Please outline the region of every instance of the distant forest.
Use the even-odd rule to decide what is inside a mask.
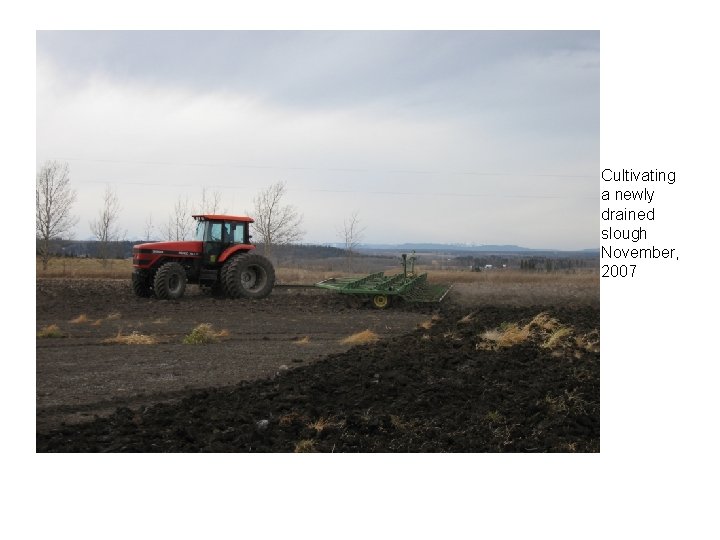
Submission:
[[[506,251],[469,253],[466,249],[454,251],[453,246],[448,246],[445,250],[417,250],[417,265],[430,266],[437,269],[459,269],[475,271],[497,270],[506,268],[535,272],[544,272],[598,267],[599,263],[599,253],[595,251],[541,251],[525,250],[514,252]],[[342,269],[347,266],[347,252],[343,249],[336,247],[306,244],[273,245],[271,259],[278,265],[301,268],[309,268],[321,265],[335,269]],[[399,245],[397,250],[386,248],[381,250],[359,248],[353,255],[352,268],[357,271],[381,271],[389,266],[400,265],[400,255],[404,252]],[[97,241],[56,240],[52,245],[51,251],[54,256],[69,257],[96,258],[100,256],[101,243]],[[128,259],[132,257],[132,247],[140,241],[121,241],[110,243],[107,252],[108,258],[121,259]],[[256,244],[258,252],[263,253],[263,243]]]
[[[274,258],[282,259],[297,258],[324,258],[345,257],[345,251],[339,248],[316,245],[289,244],[273,246],[272,250]],[[84,241],[70,240],[54,240],[51,246],[51,252],[53,256],[68,257],[95,258],[100,256],[102,244],[98,241],[88,240]],[[108,243],[108,258],[121,259],[131,258],[133,246],[147,241],[132,240],[134,241],[121,241]],[[262,243],[256,243],[256,247],[259,253],[264,252]]]

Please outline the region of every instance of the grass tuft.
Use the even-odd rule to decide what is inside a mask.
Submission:
[[[329,418],[321,417],[315,421],[307,424],[307,427],[313,429],[318,433],[320,433],[325,429],[332,427],[342,427],[345,423],[341,421],[333,421]]]
[[[298,453],[315,452],[315,441],[308,439],[303,439],[305,440],[298,441],[295,446],[294,452]]]
[[[136,331],[134,331],[127,335],[123,335],[121,331],[118,331],[118,334],[114,337],[104,340],[104,343],[135,345],[153,345],[157,343],[157,339],[153,336],[142,334]]]
[[[310,343],[310,339],[309,336],[303,336],[305,337],[295,339],[294,342],[295,344],[300,345],[305,345]]]
[[[77,324],[86,323],[90,320],[88,318],[85,314],[81,314],[69,321],[72,324]]]
[[[585,350],[589,352],[599,352],[599,347],[600,343],[599,336],[599,332],[596,330],[594,330],[589,333],[575,338],[575,344],[580,348]]]
[[[59,327],[55,324],[45,326],[36,333],[38,338],[56,338],[63,337],[63,333],[61,332]]]
[[[561,326],[558,320],[552,317],[546,312],[541,312],[532,319],[528,325],[529,327],[533,328],[538,328],[542,330],[552,332]]]
[[[295,412],[290,412],[281,416],[278,421],[279,425],[284,427],[291,425],[297,421],[299,421],[304,418],[299,413]]]
[[[488,330],[479,335],[481,339],[476,345],[476,350],[491,349],[498,347],[508,347],[531,340],[544,348],[554,349],[569,344],[569,339],[575,330],[570,326],[565,326],[545,312],[541,312],[526,324],[522,326],[517,323],[503,322],[499,328]],[[575,345],[592,350],[593,337],[588,337],[587,341],[575,337]]]
[[[543,342],[542,347],[547,348],[555,348],[562,344],[563,340],[571,335],[572,331],[569,327],[565,327],[561,326],[554,330],[544,343]]]
[[[226,330],[222,330],[218,332],[215,331],[210,323],[202,323],[197,326],[183,339],[183,343],[195,345],[200,344],[210,344],[218,342],[220,338],[228,337],[230,333]]]
[[[529,339],[531,333],[527,325],[522,327],[515,323],[512,323],[505,326],[500,334],[496,344],[501,347],[508,347],[525,342]]]
[[[470,313],[458,320],[458,324],[467,324],[471,322],[474,318],[475,313]]]
[[[346,338],[341,341],[342,344],[357,345],[361,344],[374,343],[379,340],[379,336],[374,332],[368,329],[367,330],[354,334]]]

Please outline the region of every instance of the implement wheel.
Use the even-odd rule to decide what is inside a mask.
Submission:
[[[373,307],[380,309],[384,309],[389,306],[390,300],[388,296],[380,294],[373,296],[372,301]]]

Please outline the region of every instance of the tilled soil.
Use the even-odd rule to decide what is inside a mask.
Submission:
[[[599,308],[595,306],[478,307],[474,311],[449,299],[438,308],[348,309],[339,296],[299,291],[277,291],[263,302],[241,302],[189,296],[177,303],[138,299],[124,292],[125,282],[75,282],[59,285],[56,279],[38,283],[38,328],[85,313],[90,322],[61,324],[71,337],[38,340],[38,419],[37,452],[281,452],[304,451],[339,452],[599,452]],[[153,329],[164,316],[173,322],[165,343],[154,345],[102,345],[103,336],[112,336],[121,320],[130,328]],[[228,340],[214,345],[184,345],[178,340],[200,321],[230,330]],[[339,344],[339,338],[369,328],[382,336],[378,343],[353,346]],[[498,340],[498,334],[514,328],[526,331],[511,345]],[[84,412],[91,421],[78,422]]]
[[[118,406],[135,407],[166,401],[177,401],[195,389],[230,385],[276,374],[280,370],[290,369],[317,361],[328,354],[346,351],[352,346],[341,341],[351,335],[369,329],[384,339],[406,333],[429,316],[424,310],[394,310],[350,309],[342,297],[319,289],[276,289],[269,298],[255,302],[212,298],[199,293],[197,287],[188,287],[188,293],[181,301],[162,301],[134,297],[128,280],[47,279],[37,281],[37,329],[56,324],[62,337],[38,339],[36,349],[36,414],[38,431],[45,431],[61,425],[88,421],[112,413]],[[213,329],[224,334],[215,344],[185,345],[182,340],[199,324],[211,324]],[[133,333],[153,337],[155,345],[133,345],[111,342],[118,337],[133,337]]]

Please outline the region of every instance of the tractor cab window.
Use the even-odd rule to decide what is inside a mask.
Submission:
[[[197,241],[204,241],[205,239],[205,233],[207,222],[205,221],[198,221],[196,229],[195,238],[193,238]]]
[[[245,243],[245,232],[246,224],[241,222],[235,222],[233,223],[228,223],[229,231],[228,243]]]
[[[247,243],[247,230],[248,224],[243,222],[232,223],[232,231],[233,241],[237,244],[243,244]]]
[[[223,222],[211,222],[209,226],[208,236],[207,240],[213,242],[224,242],[223,235]]]

